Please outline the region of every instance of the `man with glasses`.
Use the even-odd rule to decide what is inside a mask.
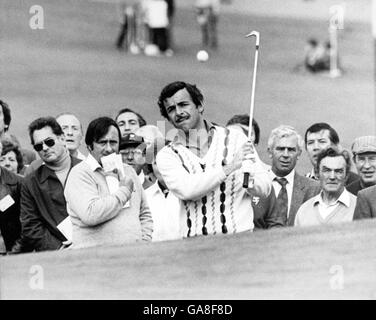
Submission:
[[[147,178],[144,173],[144,168],[146,160],[145,161],[146,151],[146,145],[143,138],[134,134],[135,133],[131,133],[126,136],[122,138],[120,144],[119,149],[120,155],[121,153],[123,163],[125,163],[129,165],[135,170],[144,189],[146,189],[155,182]]]
[[[321,189],[321,193],[302,204],[297,213],[294,226],[308,226],[338,223],[352,221],[354,213],[356,201],[356,196],[348,192],[345,187],[345,183],[351,166],[350,157],[346,150],[339,151],[331,147],[318,154],[317,159],[317,165]]]
[[[52,117],[44,117],[34,120],[29,126],[29,133],[32,145],[37,152],[44,163],[38,168],[27,176],[24,181],[21,188],[21,218],[23,243],[26,247],[22,250],[29,251],[34,251],[55,250],[61,248],[69,244],[69,239],[59,230],[62,222],[68,217],[64,195],[64,187],[71,168],[81,161],[71,157],[66,147],[64,133],[57,121]]]
[[[150,211],[147,203],[145,194],[134,171],[130,166],[120,163],[120,167],[115,165],[112,170],[105,167],[105,157],[117,154],[119,150],[119,143],[121,135],[119,128],[113,119],[106,117],[101,117],[92,121],[88,127],[85,138],[85,142],[89,151],[89,156],[72,170],[67,181],[65,192],[67,203],[67,209],[71,219],[73,227],[72,233],[73,237],[73,243],[72,248],[78,248],[128,243],[138,241],[150,241],[152,236],[153,224]]]
[[[363,136],[355,139],[353,143],[351,148],[353,155],[353,159],[359,175],[360,179],[353,182],[346,187],[348,191],[356,195],[361,190],[376,184],[376,136]]]
[[[71,156],[81,160],[85,160],[86,156],[80,152],[79,147],[80,147],[83,133],[81,123],[75,115],[71,113],[62,113],[56,117],[56,121],[58,122],[62,129],[64,133],[65,137],[66,146]],[[25,169],[24,175],[26,176],[43,164],[43,159],[36,159]]]

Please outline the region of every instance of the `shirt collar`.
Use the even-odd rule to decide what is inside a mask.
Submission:
[[[293,169],[289,174],[283,177],[284,178],[288,181],[288,184],[292,185],[294,180],[295,174],[295,169]],[[276,174],[271,170],[273,169],[270,169],[270,173],[272,181],[276,178],[283,178],[281,177],[276,176]]]
[[[140,173],[138,176],[139,180],[142,186],[143,182],[144,184],[145,179],[145,175],[142,169]]]
[[[91,170],[94,172],[98,169],[102,169],[101,165],[98,162],[93,156],[89,153],[85,160],[84,160]]]
[[[350,195],[348,191],[347,191],[345,187],[343,191],[335,203],[336,204],[339,202],[349,208],[351,204]],[[322,196],[323,192],[321,189],[321,192],[313,198],[314,200],[314,206],[318,204],[321,204],[326,205],[323,201]]]

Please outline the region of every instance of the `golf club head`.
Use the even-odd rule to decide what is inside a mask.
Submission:
[[[257,31],[252,31],[252,32],[246,35],[246,37],[248,37],[255,36],[256,38],[256,47],[259,47],[260,37],[260,33]]]

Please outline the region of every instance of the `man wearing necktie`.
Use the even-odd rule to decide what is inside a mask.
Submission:
[[[302,152],[303,144],[303,139],[292,126],[282,125],[272,130],[268,142],[268,152],[272,162],[270,174],[272,179],[272,183],[276,199],[276,209],[285,226],[293,226],[296,213],[301,204],[319,193],[320,189],[319,184],[314,180],[301,176],[296,172],[295,167]]]

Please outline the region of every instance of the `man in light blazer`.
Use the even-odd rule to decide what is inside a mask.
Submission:
[[[272,162],[270,173],[272,180],[273,188],[275,195],[275,209],[270,212],[274,216],[276,215],[275,210],[283,222],[283,226],[293,226],[296,214],[299,208],[304,202],[318,194],[320,191],[319,183],[313,180],[300,175],[296,172],[295,168],[298,160],[302,152],[303,144],[303,139],[292,126],[282,125],[272,130],[268,142],[268,152]],[[267,228],[278,226],[272,224]]]

